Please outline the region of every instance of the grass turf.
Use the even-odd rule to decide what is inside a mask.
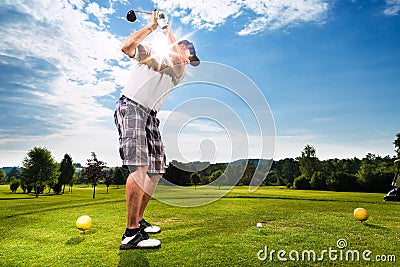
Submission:
[[[146,213],[146,218],[152,223],[161,227],[162,232],[152,237],[162,240],[162,246],[159,250],[146,251],[140,250],[122,251],[118,249],[125,222],[125,207],[124,188],[116,189],[110,186],[109,193],[105,193],[105,187],[96,187],[96,199],[92,200],[92,188],[84,186],[75,186],[72,193],[67,192],[63,195],[42,195],[38,198],[21,193],[11,194],[8,186],[2,185],[0,189],[0,228],[2,235],[0,242],[0,266],[267,266],[271,265],[286,266],[397,266],[400,259],[400,216],[399,203],[387,203],[382,200],[383,194],[345,193],[314,191],[298,191],[277,187],[263,187],[250,194],[247,187],[237,187],[219,200],[210,204],[191,208],[185,208],[168,205],[156,200],[151,200]],[[93,223],[92,227],[84,233],[75,228],[75,222],[78,217],[85,214],[91,216]],[[362,224],[353,218],[353,210],[358,207],[364,207],[370,212],[370,219]],[[350,250],[357,250],[360,254],[360,261],[346,260],[346,252]],[[347,247],[341,250],[337,246],[338,239],[346,239]],[[323,251],[329,249],[338,251],[330,256],[325,252],[323,260],[319,260]],[[370,249],[369,261],[362,260],[362,252]],[[278,250],[285,251],[285,255],[280,255],[288,261],[281,261],[278,257]],[[312,250],[316,252],[316,260],[306,254]],[[259,232],[256,226],[256,222],[262,222],[263,226]],[[295,258],[297,250],[300,261],[292,261],[290,257]],[[267,255],[265,260],[258,259],[257,253],[262,258]],[[377,259],[386,259],[386,262],[378,262]],[[172,192],[168,198],[175,197]],[[305,250],[304,261],[301,256]],[[177,194],[175,198],[183,198]],[[264,253],[267,245],[268,253]]]

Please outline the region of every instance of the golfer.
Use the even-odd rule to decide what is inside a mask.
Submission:
[[[184,75],[186,63],[195,66],[201,64],[196,54],[193,44],[186,40],[177,42],[172,32],[165,14],[156,10],[152,13],[151,23],[142,29],[128,36],[121,45],[121,50],[132,59],[132,66],[128,82],[123,90],[115,111],[114,118],[119,134],[119,150],[123,163],[130,171],[126,184],[127,226],[119,249],[156,248],[161,247],[161,242],[156,239],[150,239],[148,234],[160,233],[160,228],[149,223],[143,218],[146,207],[162,174],[165,173],[166,166],[164,150],[159,129],[159,119],[155,116],[166,100],[169,91],[181,81]],[[142,41],[159,27],[163,30],[170,46],[171,52],[167,58],[160,58],[150,44],[142,44]]]

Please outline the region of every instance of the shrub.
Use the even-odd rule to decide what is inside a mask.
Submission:
[[[358,181],[360,185],[362,191],[367,192],[373,192],[382,193],[386,192],[391,189],[391,184],[394,174],[395,173],[379,171],[374,171],[372,172],[366,173],[361,177],[359,177]]]
[[[19,187],[20,185],[20,181],[18,180],[13,176],[12,178],[11,176],[10,185],[10,190],[13,192],[11,193],[15,193]]]
[[[293,185],[295,189],[302,190],[307,190],[311,189],[311,187],[310,182],[308,178],[302,175],[296,178],[295,177],[294,183]]]
[[[322,172],[315,172],[312,176],[310,183],[312,189],[317,190],[325,190],[327,189],[326,180],[325,174]]]
[[[59,194],[61,193],[63,186],[63,184],[59,183],[57,183],[53,185],[52,188],[53,192],[58,195]]]
[[[327,185],[330,190],[335,191],[340,191],[345,192],[343,191],[351,192],[358,191],[359,189],[356,176],[355,175],[342,172],[334,172],[328,177],[327,181]]]

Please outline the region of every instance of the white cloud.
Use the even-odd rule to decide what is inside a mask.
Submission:
[[[25,136],[16,136],[6,139],[1,139],[0,144],[2,147],[0,155],[0,164],[10,166],[20,165],[24,156],[26,155],[27,151],[35,147],[39,146],[48,148],[57,162],[61,162],[65,152],[71,155],[75,163],[82,163],[84,166],[92,151],[96,152],[99,158],[104,161],[110,166],[118,166],[121,164],[118,155],[118,133],[112,127],[102,126],[91,127],[79,123],[75,129],[63,130],[49,135],[41,136],[30,136],[28,140]]]
[[[112,8],[108,8],[100,7],[98,3],[89,3],[89,5],[85,9],[88,14],[92,14],[93,15],[99,20],[99,24],[100,26],[104,26],[104,23],[108,23],[109,21],[108,15],[112,14],[113,13],[113,9]]]
[[[96,151],[102,149],[103,145],[111,142],[103,140],[105,132],[110,133],[105,127],[106,123],[112,120],[112,111],[98,102],[98,97],[110,97],[121,86],[125,83],[126,64],[120,51],[120,41],[103,26],[108,22],[108,16],[114,12],[113,5],[116,1],[109,1],[110,7],[102,7],[94,3],[90,4],[77,0],[28,0],[11,1],[7,0],[1,3],[1,8],[6,12],[10,12],[10,16],[2,20],[2,29],[0,33],[0,54],[3,59],[1,63],[9,67],[22,69],[26,76],[22,79],[11,81],[18,89],[2,93],[2,100],[10,102],[15,101],[25,106],[29,113],[24,116],[29,116],[40,125],[51,125],[51,131],[40,132],[41,128],[37,127],[35,134],[27,139],[23,132],[2,134],[2,141],[1,158],[2,162],[18,162],[18,160],[10,159],[9,155],[17,154],[8,149],[12,146],[21,148],[14,151],[21,151],[31,149],[33,145],[45,144],[45,140],[55,141],[48,144],[56,149],[65,149],[62,153],[67,153],[76,147],[87,148],[85,144],[97,144]],[[89,14],[96,16],[99,22],[90,20]],[[94,126],[99,127],[90,134],[88,130]],[[111,154],[118,160],[118,151]],[[68,139],[76,143],[67,146]],[[20,124],[14,127],[19,129],[25,125]],[[12,119],[25,118],[21,115]]]
[[[82,9],[84,5],[84,1],[82,0],[69,0],[69,1],[74,8],[75,6],[78,10],[82,10]]]
[[[320,0],[249,0],[242,1],[230,0],[194,0],[190,1],[170,0],[152,0],[158,8],[167,12],[175,16],[185,14],[181,19],[183,23],[192,25],[197,28],[211,30],[220,25],[225,23],[229,18],[236,19],[247,14],[252,14],[257,16],[247,22],[243,29],[238,32],[239,35],[246,35],[255,34],[265,30],[272,30],[308,22],[322,22],[329,8],[328,1]]]
[[[1,36],[4,41],[0,48],[1,53],[24,60],[27,57],[34,57],[42,59],[55,66],[61,75],[52,81],[52,93],[70,104],[80,99],[71,99],[75,97],[82,98],[105,95],[112,92],[114,88],[105,88],[102,80],[96,75],[113,68],[106,62],[111,59],[121,59],[122,55],[119,50],[119,40],[109,33],[100,29],[97,25],[87,19],[87,15],[75,9],[66,1],[48,1],[20,1],[12,4],[17,11],[24,12],[29,7],[29,14],[35,18],[27,28],[24,21],[16,22],[14,26],[3,29]],[[108,77],[112,81],[115,77]],[[25,42],[19,42],[22,38]]]
[[[390,16],[395,16],[399,14],[400,10],[400,0],[386,0],[386,6],[383,12],[385,15]]]

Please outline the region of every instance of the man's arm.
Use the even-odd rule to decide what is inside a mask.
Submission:
[[[152,15],[152,19],[151,23],[142,29],[134,33],[133,33],[126,38],[121,45],[121,48],[122,52],[129,56],[131,58],[135,56],[137,46],[149,35],[158,27],[158,25],[156,17],[157,11],[153,11]]]
[[[175,37],[173,34],[171,29],[169,25],[167,25],[163,30],[163,31],[166,36],[172,52],[171,55],[171,60],[174,66],[173,65],[174,70],[177,75],[177,77],[181,77],[184,73],[185,69],[185,64],[182,64],[181,57],[182,57],[181,50]]]

